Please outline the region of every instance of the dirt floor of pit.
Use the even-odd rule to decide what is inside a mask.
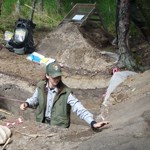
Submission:
[[[12,132],[12,143],[8,144],[7,150],[27,150],[25,149],[48,150],[54,149],[59,150],[69,150],[74,149],[84,150],[93,149],[118,150],[122,149],[126,150],[130,149],[143,150],[148,150],[150,146],[149,141],[150,124],[149,101],[150,94],[149,79],[150,75],[147,71],[146,73],[137,75],[136,77],[130,79],[118,88],[111,98],[113,102],[108,119],[112,122],[109,126],[97,132],[93,132],[87,125],[73,114],[71,128],[67,129],[61,129],[54,127],[50,127],[45,124],[39,124],[33,121],[34,117],[34,110],[29,110],[26,112],[19,111],[19,103],[12,101],[7,109],[11,111],[13,115],[8,114],[5,112],[0,112],[1,114],[6,116],[6,120],[1,120],[0,123],[4,125],[8,122],[16,121],[21,116],[24,120],[23,124],[17,124],[11,128]],[[58,60],[64,64],[63,75],[63,81],[73,89],[75,94],[88,109],[96,116],[99,112],[99,107],[102,101],[102,95],[105,91],[110,79],[115,58],[109,58],[108,55],[104,55],[99,52],[106,51],[117,52],[117,48],[112,47],[109,43],[107,38],[102,36],[102,33],[100,29],[90,28],[80,29],[76,26],[70,24],[57,28],[48,34],[45,31],[35,32],[36,41],[42,42],[38,46],[39,51],[38,52]],[[35,88],[37,81],[43,77],[44,67],[35,63],[31,62],[26,59],[27,55],[17,55],[8,51],[7,49],[3,48],[0,52],[0,96],[4,96],[9,98],[23,100],[30,96]],[[132,39],[131,46],[137,59],[145,68],[149,69],[150,65],[150,45],[145,41],[141,39],[138,43]],[[116,104],[115,98],[116,96],[119,100],[123,98],[122,102]],[[5,100],[5,103],[1,103],[0,106],[5,106],[9,101]],[[95,36],[94,41],[91,37]],[[119,92],[123,95],[118,95]]]
[[[33,110],[29,109],[27,111],[23,112],[17,109],[18,103],[16,102],[11,103],[12,107],[16,110],[14,114],[9,114],[9,112],[1,112],[1,115],[5,115],[6,119],[0,120],[0,125],[5,125],[8,123],[16,122],[15,125],[10,126],[12,132],[11,143],[7,146],[7,150],[25,150],[29,149],[36,150],[42,150],[40,149],[49,150],[53,149],[60,150],[92,150],[90,149],[96,150],[100,149],[113,150],[121,150],[119,149],[127,150],[131,149],[142,150],[149,150],[150,144],[149,142],[150,138],[150,103],[149,99],[150,95],[150,71],[147,71],[142,74],[138,74],[134,76],[129,78],[116,89],[113,93],[110,100],[110,104],[108,110],[107,118],[111,123],[107,126],[97,131],[92,131],[89,126],[73,116],[71,127],[68,129],[64,129],[56,127],[52,127],[46,124],[41,124],[34,121]],[[91,105],[93,106],[89,106],[90,111],[97,112],[100,110],[96,104]],[[1,87],[5,87],[0,89],[3,92],[8,92],[4,82],[3,82]],[[19,124],[17,120],[20,116],[23,119],[23,123]],[[7,79],[8,82],[13,80],[16,81],[14,78]],[[23,86],[22,87],[28,84],[21,81]],[[80,91],[81,95],[84,96],[84,92]],[[15,115],[16,111],[18,111],[18,115]],[[5,100],[5,102],[10,103],[10,102]]]

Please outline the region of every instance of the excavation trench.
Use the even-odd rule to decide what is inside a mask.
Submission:
[[[26,81],[21,80],[18,78],[13,77],[15,76],[9,76],[4,74],[0,74],[0,115],[2,115],[6,117],[6,119],[0,120],[0,124],[5,125],[12,122],[16,121],[18,118],[22,118],[23,122],[22,124],[15,124],[15,125],[11,127],[13,132],[12,140],[16,141],[14,140],[19,139],[22,143],[25,136],[27,144],[31,140],[27,137],[33,138],[35,136],[45,136],[47,140],[51,146],[52,149],[53,147],[53,143],[55,143],[55,141],[59,141],[60,149],[62,146],[63,141],[67,141],[67,143],[66,144],[71,142],[73,144],[69,144],[70,149],[72,148],[70,147],[75,147],[79,144],[81,140],[83,141],[89,139],[94,133],[89,126],[89,125],[82,120],[77,117],[75,113],[71,113],[71,125],[69,129],[62,129],[53,127],[46,124],[43,124],[35,122],[35,109],[28,109],[25,111],[21,111],[19,107],[22,102],[23,102],[29,97],[33,94],[35,87],[30,83]],[[100,99],[100,95],[104,92],[105,88],[87,89],[74,89],[73,87],[74,94],[75,94],[77,98],[81,99],[82,104],[90,111],[95,115],[99,113]],[[37,150],[38,149],[42,149],[43,145],[39,144],[36,143]],[[18,144],[16,142],[13,142],[12,148],[13,147]],[[50,134],[54,135],[54,137],[49,137]],[[40,137],[36,139],[39,141]],[[44,143],[45,141],[43,137]],[[56,148],[59,149],[59,147]],[[45,147],[47,146],[46,144]]]
[[[1,77],[0,84],[0,109],[6,110],[7,111],[14,115],[14,116],[23,117],[24,120],[35,120],[35,109],[28,109],[25,111],[21,111],[20,108],[19,109],[21,103],[23,102],[33,94],[35,87],[36,86],[31,85],[29,82],[21,80],[18,78],[13,77],[15,76],[10,76],[2,74],[0,74],[0,79]],[[73,92],[76,96],[82,103],[85,107],[95,115],[97,115],[99,112],[100,105],[101,103],[101,99],[100,95],[101,95],[105,92],[105,88],[82,89],[76,88],[72,88]],[[81,125],[86,125],[86,123],[78,118],[76,115],[77,114],[72,113],[72,121],[70,121],[74,124]],[[80,83],[82,83],[82,79],[80,79]],[[85,82],[85,79],[83,79],[83,82]],[[69,81],[70,81],[71,84],[71,78]],[[74,84],[74,79],[73,82]]]

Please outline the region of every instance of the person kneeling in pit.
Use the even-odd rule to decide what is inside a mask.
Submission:
[[[93,119],[93,114],[90,113],[72,93],[71,89],[64,84],[61,79],[62,73],[61,66],[56,62],[52,62],[54,63],[49,63],[46,67],[46,72],[45,79],[41,81],[37,84],[37,87],[32,97],[26,100],[26,102],[25,102],[20,105],[20,109],[22,110],[26,110],[28,108],[37,107],[36,114],[36,122],[49,123],[50,125],[54,125],[62,127],[67,128],[70,126],[70,115],[71,107],[73,112],[76,112],[77,116],[79,116],[79,117],[90,125],[91,125],[92,129],[96,129],[101,127],[107,124],[109,124],[109,121],[105,121],[97,122]]]

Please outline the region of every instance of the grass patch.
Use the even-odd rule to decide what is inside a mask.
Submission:
[[[36,25],[36,28],[49,28],[51,29],[57,26],[68,13],[76,3],[96,3],[102,18],[103,22],[103,23],[111,34],[115,34],[115,22],[116,16],[115,18],[116,8],[116,0],[95,0],[97,1],[89,0],[73,0],[75,1],[66,0],[62,3],[57,3],[59,2],[55,0],[47,1],[44,1],[43,11],[41,14],[39,11],[39,1],[37,1],[34,14],[33,21]],[[31,0],[20,0],[20,14],[16,14],[15,12],[15,8],[17,0],[5,0],[4,2],[3,0],[2,12],[2,16],[0,16],[1,23],[0,24],[0,33],[2,33],[7,30],[12,31],[15,24],[15,21],[17,21],[19,17],[26,19],[30,19],[31,14],[32,2]]]

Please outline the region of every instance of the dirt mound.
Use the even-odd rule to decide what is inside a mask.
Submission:
[[[38,53],[42,54],[47,57],[55,58],[57,61],[61,62],[64,66],[64,82],[69,86],[73,88],[89,89],[102,88],[106,87],[108,85],[108,81],[110,77],[110,71],[112,68],[113,62],[115,62],[118,56],[112,57],[105,55],[105,50],[111,45],[105,46],[108,42],[107,38],[104,36],[102,30],[94,30],[99,31],[95,36],[96,42],[89,40],[92,38],[82,34],[82,32],[89,33],[89,35],[92,35],[92,31],[86,31],[71,23],[67,23],[57,27],[56,29],[51,32],[49,32],[47,36],[43,39],[38,47]],[[44,71],[43,67],[37,64],[31,62],[26,59],[27,55],[18,55],[11,53],[6,49],[2,49],[0,59],[1,64],[0,69],[1,73],[4,73],[10,75],[16,76],[21,78],[27,80],[35,85],[35,84],[43,75]],[[98,40],[102,41],[99,47],[104,49],[98,49],[96,45]],[[91,82],[91,85],[87,84],[88,81]],[[101,83],[100,85],[98,82],[99,80]],[[80,80],[82,82],[77,82]],[[41,38],[41,34],[39,37]],[[82,80],[79,79],[82,78]],[[95,48],[94,46],[95,43]]]
[[[82,74],[86,72],[86,71],[92,73],[90,72],[100,71],[104,73],[107,72],[107,68],[109,68],[112,64],[116,60],[109,57],[101,54],[101,50],[96,48],[97,45],[98,47],[97,41],[99,38],[99,46],[101,42],[102,43],[107,43],[108,46],[108,40],[104,35],[101,29],[98,33],[97,31],[97,37],[95,34],[95,38],[93,35],[93,41],[89,40],[91,39],[90,35],[91,31],[89,32],[84,30],[76,25],[71,23],[67,23],[60,26],[55,30],[47,35],[47,37],[43,39],[41,44],[40,44],[38,48],[38,52],[44,54],[42,55],[48,56],[54,58],[62,63],[69,68],[78,70],[82,71],[83,70]],[[84,32],[90,36],[86,36],[81,33]],[[102,44],[99,47],[103,48]],[[94,45],[94,39],[95,41],[95,48]],[[106,48],[106,44],[104,44],[105,46]],[[92,45],[90,44],[93,43]]]
[[[84,89],[89,88],[87,89],[103,88],[107,86],[108,84],[108,80],[110,77],[110,71],[114,65],[114,62],[118,59],[117,54],[111,55],[111,57],[107,55],[106,55],[110,45],[108,40],[105,35],[103,30],[101,28],[97,28],[93,26],[87,27],[82,28],[72,23],[67,23],[59,26],[54,30],[47,35],[41,42],[41,43],[38,47],[38,52],[44,55],[44,56],[53,58],[65,65],[64,77],[65,75],[64,81],[67,85],[73,88],[79,88]],[[88,83],[87,82],[91,83],[90,88]],[[98,83],[99,80],[101,84]],[[98,43],[99,40],[99,45]]]

